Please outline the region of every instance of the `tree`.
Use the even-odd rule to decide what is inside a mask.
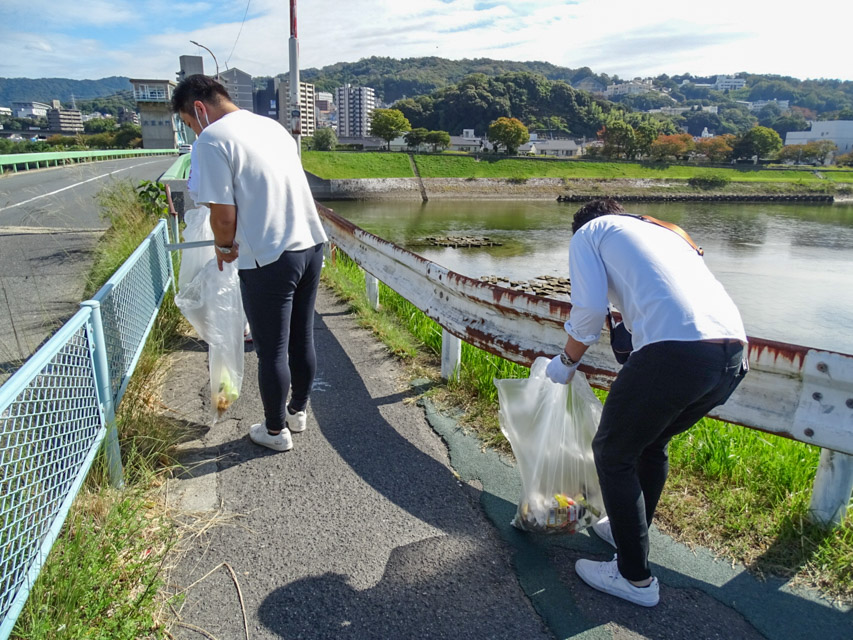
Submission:
[[[728,134],[701,139],[695,143],[695,151],[706,156],[709,161],[717,163],[728,162],[731,158],[735,136]]]
[[[115,133],[114,138],[114,145],[120,148],[134,148],[141,147],[142,141],[142,131],[140,126],[127,121],[121,125]]]
[[[508,155],[512,155],[516,154],[519,147],[530,139],[528,128],[522,122],[515,118],[500,117],[494,121],[489,125],[487,137],[492,143],[504,146]]]
[[[598,132],[598,137],[604,144],[601,154],[608,158],[621,157],[631,158],[634,154],[635,138],[635,132],[632,126],[623,120],[619,119],[612,120]]]
[[[424,140],[427,144],[431,144],[435,153],[446,148],[450,145],[451,138],[449,133],[437,130],[435,131],[429,131],[426,135]]]
[[[396,109],[375,109],[372,114],[372,118],[370,130],[370,134],[378,137],[386,141],[390,151],[390,142],[401,135],[411,130],[411,125],[408,119],[404,116],[402,112]]]
[[[83,124],[84,132],[88,134],[95,134],[111,132],[118,128],[116,121],[112,118],[98,118],[96,119],[92,119],[87,121]]]
[[[782,140],[778,133],[772,129],[760,126],[755,126],[741,136],[735,145],[733,155],[737,158],[747,158],[755,156],[759,158],[768,156],[782,148],[783,144]]]
[[[413,129],[406,134],[405,134],[404,138],[408,147],[413,148],[417,150],[420,146],[426,142],[429,130],[423,127],[419,127]]]
[[[651,122],[644,122],[635,128],[635,153],[641,156],[645,156],[649,154],[651,145],[660,133],[657,125]]]
[[[673,135],[663,135],[658,137],[650,146],[650,154],[655,160],[664,161],[670,158],[678,159],[685,158],[694,147],[694,143],[692,138],[689,134],[684,133]]]
[[[314,138],[314,149],[320,151],[333,151],[338,142],[335,132],[332,128],[320,128],[315,131]]]

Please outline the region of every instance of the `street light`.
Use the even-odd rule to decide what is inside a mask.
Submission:
[[[219,75],[219,71],[218,62],[215,56],[211,50],[205,46],[200,44],[196,41],[190,40],[191,44],[193,44],[206,50],[212,57],[214,61],[216,68],[216,78],[218,79]]]

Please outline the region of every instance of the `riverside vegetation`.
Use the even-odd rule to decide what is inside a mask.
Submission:
[[[710,549],[717,555],[744,563],[754,573],[779,575],[818,589],[826,598],[853,604],[853,513],[838,528],[828,529],[811,524],[807,518],[813,478],[819,461],[819,448],[706,417],[689,431],[675,438],[670,445],[671,478],[658,508],[657,527],[688,545],[696,544]],[[484,443],[509,453],[509,446],[498,425],[495,378],[528,377],[528,369],[463,343],[460,379],[446,384],[439,383],[441,327],[384,284],[380,283],[380,310],[371,309],[365,295],[363,271],[339,250],[335,259],[326,263],[322,279],[341,297],[348,301],[364,326],[372,330],[394,354],[410,364],[412,378],[427,376],[435,382],[429,393],[448,410],[459,414],[464,425],[477,432]],[[603,401],[607,392],[596,391]]]

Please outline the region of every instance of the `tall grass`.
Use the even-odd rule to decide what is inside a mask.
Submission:
[[[182,318],[168,293],[116,413],[126,486],[122,492],[109,488],[107,466],[102,454],[96,460],[16,624],[12,637],[31,640],[94,638],[127,639],[165,637],[159,614],[162,602],[155,596],[161,584],[161,564],[176,537],[174,525],[164,514],[164,508],[157,489],[174,460],[174,448],[187,434],[176,424],[157,415],[156,387],[162,372],[162,356],[175,346]],[[99,198],[102,214],[112,225],[96,249],[96,257],[87,282],[87,296],[94,294],[156,225],[156,218],[142,205],[131,182],[120,182],[103,190]]]
[[[657,513],[662,526],[683,541],[706,545],[717,553],[744,562],[757,571],[790,576],[819,588],[825,595],[853,603],[853,513],[840,527],[830,530],[809,523],[807,518],[812,484],[821,451],[814,446],[707,418],[673,440],[670,446],[671,476]],[[527,377],[529,370],[463,343],[460,381],[446,386],[447,398],[466,410],[468,423],[475,424],[481,438],[490,445],[508,449],[497,420],[497,399],[493,379]],[[376,321],[370,319],[383,315],[385,324],[396,318],[398,328],[410,334],[415,347],[435,356],[441,353],[441,327],[388,287],[380,283],[380,311],[369,308],[364,291],[364,275],[360,268],[340,251],[335,262],[324,269],[324,280],[344,295],[368,327]],[[599,397],[605,402],[606,392],[596,390]]]

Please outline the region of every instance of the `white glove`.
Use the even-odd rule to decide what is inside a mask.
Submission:
[[[576,363],[570,367],[563,364],[560,355],[556,355],[549,363],[546,368],[546,376],[553,382],[560,384],[568,384],[572,379],[580,363]]]

